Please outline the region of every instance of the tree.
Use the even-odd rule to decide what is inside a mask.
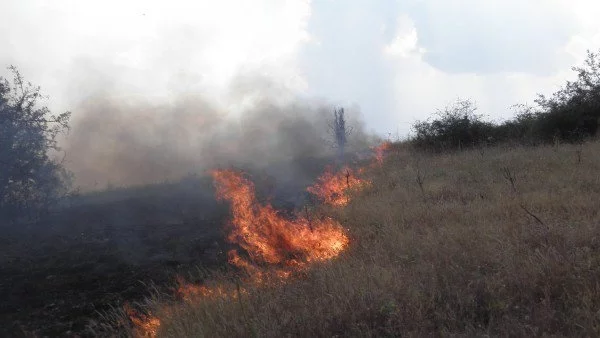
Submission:
[[[55,115],[46,106],[40,105],[40,101],[45,98],[41,94],[40,88],[25,81],[16,67],[12,66],[8,68],[12,73],[13,77],[12,82],[0,76],[0,216],[11,219],[17,216],[34,215],[48,207],[68,190],[69,174],[60,163],[50,158],[50,151],[60,151],[56,138],[60,132],[68,130],[68,121],[70,117],[70,111]]]
[[[346,126],[346,122],[344,108],[340,108],[338,109],[334,109],[334,117],[333,121],[329,124],[330,131],[334,139],[334,145],[337,150],[337,156],[339,161],[342,162],[343,160],[345,149],[347,142],[347,138],[353,130]]]
[[[549,97],[540,94],[536,102],[542,110],[538,114],[538,128],[540,137],[546,141],[550,141],[556,138],[570,142],[577,142],[589,136],[593,136],[597,133],[600,116],[600,54],[588,51],[586,60],[582,66],[571,68],[577,75],[577,81],[567,81],[566,85]]]
[[[413,140],[413,144],[420,148],[436,151],[441,151],[464,148],[474,146],[487,141],[492,136],[493,124],[483,121],[481,115],[476,114],[477,108],[475,104],[470,100],[459,99],[454,103],[447,106],[442,110],[437,111],[437,118],[426,121],[418,121],[412,126],[415,133]]]

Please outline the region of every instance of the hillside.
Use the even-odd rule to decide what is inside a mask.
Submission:
[[[600,143],[596,141],[578,145],[562,145],[531,147],[497,147],[434,155],[413,152],[404,144],[394,144],[381,167],[370,167],[362,175],[370,184],[353,194],[349,204],[343,207],[315,207],[305,212],[317,220],[329,215],[347,229],[350,244],[338,257],[317,263],[286,278],[248,284],[226,272],[213,276],[205,287],[219,292],[202,292],[192,299],[174,300],[172,296],[158,294],[143,307],[151,317],[133,316],[139,326],[129,334],[155,334],[160,337],[331,336],[472,335],[541,335],[596,336],[600,334],[600,175]]]
[[[225,241],[226,221],[229,214],[229,205],[216,201],[213,179],[201,172],[176,181],[136,186],[118,187],[71,196],[38,221],[15,225],[0,222],[2,251],[0,264],[0,336],[12,337],[27,336],[44,337],[67,336],[94,337],[114,334],[114,328],[123,327],[125,323],[112,323],[104,318],[106,314],[123,307],[123,303],[133,303],[141,301],[155,292],[169,293],[178,275],[186,276],[191,272],[220,269],[227,265],[226,252],[230,245]],[[294,162],[272,163],[267,170],[249,167],[244,169],[255,182],[260,199],[271,199],[274,207],[283,212],[289,212],[297,205],[303,204],[309,195],[305,189],[332,159],[308,157]]]

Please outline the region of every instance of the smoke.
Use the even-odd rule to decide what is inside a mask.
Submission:
[[[231,166],[267,171],[283,180],[303,180],[310,169],[309,161],[334,155],[330,126],[334,105],[322,100],[301,99],[269,79],[259,75],[237,76],[227,90],[227,105],[217,104],[214,99],[205,95],[186,92],[163,98],[158,102],[154,99],[139,97],[124,97],[105,91],[92,94],[75,108],[71,131],[64,143],[67,159],[65,163],[75,175],[76,185],[85,190],[102,189],[108,186],[129,186],[155,183],[178,179],[189,174],[201,174],[210,169]],[[364,130],[359,109],[350,107],[348,124],[352,127],[349,150],[364,148],[370,143],[370,137]]]

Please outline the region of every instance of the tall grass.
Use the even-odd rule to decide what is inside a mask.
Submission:
[[[156,302],[153,309],[162,321],[160,336],[169,337],[323,336],[478,335],[561,335],[600,336],[600,142],[591,142],[580,146],[563,145],[531,148],[490,148],[483,152],[476,150],[451,154],[427,155],[412,152],[401,144],[396,146],[382,168],[371,171],[372,186],[355,197],[347,208],[319,210],[337,218],[352,234],[351,248],[335,261],[317,266],[302,277],[281,285],[250,289],[235,299],[213,299],[165,308],[164,303]]]

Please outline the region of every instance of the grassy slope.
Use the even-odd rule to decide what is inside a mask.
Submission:
[[[315,268],[305,276],[282,286],[252,291],[235,301],[207,301],[173,308],[161,314],[163,322],[160,336],[174,337],[221,336],[372,336],[408,334],[481,334],[526,336],[539,334],[600,335],[600,142],[586,143],[581,149],[581,164],[577,159],[578,146],[568,146],[506,149],[500,148],[441,155],[414,154],[399,145],[382,168],[371,173],[373,187],[360,193],[346,209],[319,211],[332,214],[350,230],[353,240],[351,247],[340,259]],[[416,181],[422,177],[422,190]],[[514,177],[514,189],[509,178]]]

